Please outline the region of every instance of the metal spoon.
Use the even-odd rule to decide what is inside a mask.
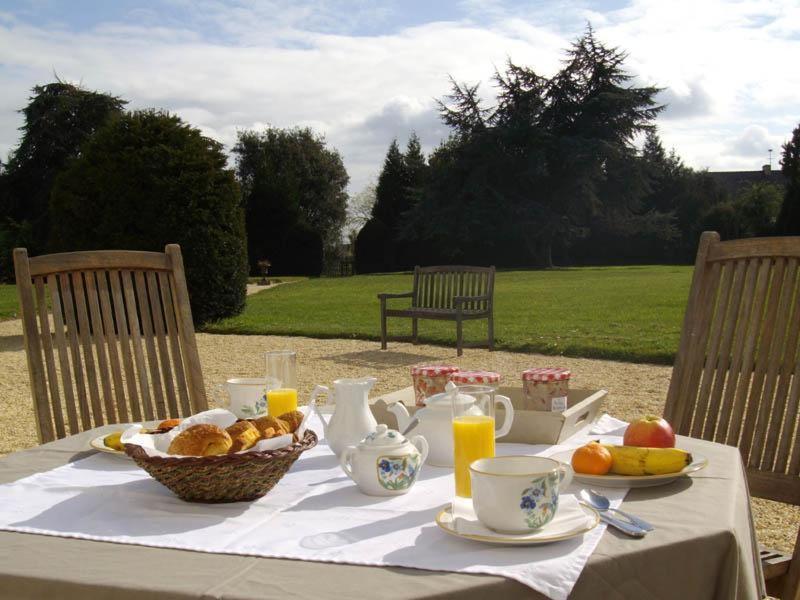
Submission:
[[[607,511],[611,511],[625,518],[637,527],[647,532],[654,530],[654,526],[645,520],[618,509],[611,508],[609,499],[596,491],[583,489],[580,493],[581,498],[588,504],[602,513]]]
[[[628,522],[611,516],[606,512],[597,511],[599,512],[597,513],[602,521],[612,526],[626,534],[632,537],[641,538],[648,534],[646,531]],[[584,505],[591,506],[587,503],[583,502]]]

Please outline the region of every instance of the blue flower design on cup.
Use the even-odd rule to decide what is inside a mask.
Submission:
[[[548,474],[547,476],[533,479],[530,484],[521,494],[520,505],[526,523],[532,529],[538,529],[550,522],[554,516],[558,506],[558,495],[555,491],[558,481],[558,474]]]

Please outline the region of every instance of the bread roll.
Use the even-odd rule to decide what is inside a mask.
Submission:
[[[175,455],[198,456],[206,456],[224,454],[232,447],[232,441],[230,435],[219,427],[211,424],[199,424],[190,427],[177,435],[172,441],[168,449],[168,454]]]
[[[291,433],[289,424],[281,419],[270,416],[265,416],[254,420],[253,423],[258,430],[262,438],[266,439],[273,437]],[[274,430],[272,434],[268,435],[269,428]]]
[[[235,423],[226,429],[232,440],[232,445],[228,453],[233,453],[248,449],[255,445],[257,441],[261,438],[261,434],[251,422],[245,420]]]
[[[305,415],[301,412],[296,410],[294,411],[288,412],[281,415],[277,418],[286,422],[289,426],[290,432],[294,433],[299,427]]]

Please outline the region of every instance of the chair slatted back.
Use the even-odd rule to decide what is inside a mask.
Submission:
[[[800,337],[800,237],[764,238],[720,242],[718,234],[706,231],[701,237],[681,339],[667,398],[665,415],[678,433],[739,447],[748,472],[752,495],[800,505],[800,447],[798,426],[800,389],[798,341]]]
[[[123,251],[102,251],[55,254],[29,258],[24,248],[14,249],[14,262],[23,323],[24,340],[40,442],[46,442],[108,423],[161,419],[188,415],[207,408],[180,248],[176,245],[167,245],[165,253]]]
[[[435,266],[431,267],[415,267],[413,285],[412,307],[417,308],[446,309],[451,310],[455,309],[454,298],[458,296],[488,296],[489,300],[471,301],[463,303],[464,310],[488,310],[493,291],[495,271],[493,267],[449,266]]]

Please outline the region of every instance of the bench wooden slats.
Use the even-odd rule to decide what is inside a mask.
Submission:
[[[400,294],[378,293],[381,307],[381,347],[386,350],[388,337],[387,330],[387,317],[411,318],[412,322],[412,341],[418,343],[418,319],[451,320],[457,323],[457,349],[459,357],[463,352],[463,320],[487,319],[488,327],[487,344],[489,349],[493,351],[493,295],[495,267],[451,266],[441,266],[421,267],[417,266],[414,271],[412,291]],[[406,308],[388,308],[387,300],[410,297],[411,305]]]

